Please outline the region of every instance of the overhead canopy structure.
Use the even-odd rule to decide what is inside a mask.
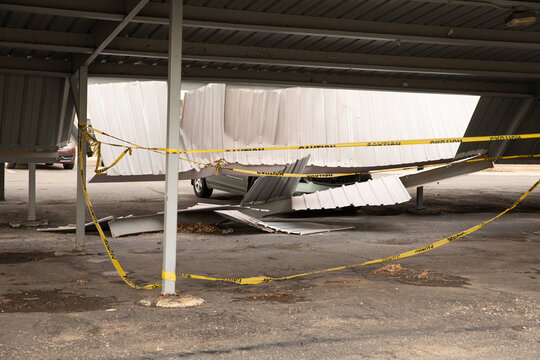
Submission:
[[[521,27],[506,27],[507,17],[515,17],[509,24],[515,24],[518,11],[526,10],[533,22],[540,9],[540,3],[531,1],[489,0],[474,1],[452,0],[343,0],[184,0],[159,1],[139,0],[3,0],[0,4],[0,72],[47,78],[69,78],[79,118],[86,119],[87,76],[122,76],[134,78],[160,78],[169,80],[168,142],[177,138],[177,127],[172,121],[179,118],[179,104],[169,98],[180,94],[180,78],[205,82],[256,84],[279,84],[409,91],[474,94],[484,96],[467,133],[481,131],[489,134],[499,129],[512,134],[522,128],[538,132],[539,122],[529,120],[537,116],[540,73],[540,20]],[[168,177],[167,198],[176,199],[175,161],[167,161],[167,173],[174,172],[174,176]],[[79,186],[78,205],[78,234],[85,228],[81,190]],[[2,112],[2,128],[16,129],[9,122],[20,122],[22,117],[8,117]],[[500,127],[495,128],[488,115],[493,108],[490,104],[497,104]],[[522,150],[502,142],[496,153]],[[164,279],[170,293],[173,276],[166,271]],[[538,141],[529,141],[525,150],[538,149]],[[166,239],[175,228],[174,223],[166,224]],[[175,254],[168,240],[164,248],[166,253]],[[165,214],[175,209],[171,204]]]
[[[423,0],[357,1],[311,0],[267,0],[219,1],[185,0],[183,12],[183,79],[222,82],[262,83],[468,93],[507,96],[531,96],[537,94],[540,75],[540,21],[525,27],[506,28],[505,19],[517,9],[540,10],[539,2],[496,0],[474,1]],[[167,78],[169,4],[162,1],[96,0],[88,2],[64,0],[4,0],[0,6],[0,68],[26,72],[30,71],[61,75],[70,74],[82,61],[89,66],[89,75]]]
[[[262,84],[296,85],[429,92],[474,94],[485,96],[484,102],[495,103],[502,122],[513,126],[484,127],[479,124],[487,108],[483,108],[471,125],[484,135],[497,132],[510,133],[529,127],[519,125],[534,117],[540,91],[540,20],[526,26],[507,27],[507,19],[523,10],[539,15],[540,3],[531,1],[485,0],[480,1],[444,0],[374,0],[352,1],[318,0],[227,0],[219,1],[185,0],[183,10],[182,78],[187,81]],[[89,2],[62,0],[4,0],[0,5],[0,71],[51,76],[68,76],[81,65],[88,65],[88,76],[104,76],[167,79],[169,15],[170,11],[167,1],[151,0],[96,0]],[[537,149],[540,145],[532,139],[526,149]],[[518,101],[523,103],[518,112],[513,111]],[[509,96],[514,100],[494,99]],[[471,130],[466,135],[478,134]]]

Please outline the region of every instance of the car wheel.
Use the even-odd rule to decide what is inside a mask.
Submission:
[[[6,168],[9,169],[15,169],[16,165],[16,163],[10,162],[9,161],[6,165]]]
[[[64,163],[63,165],[64,169],[73,169],[74,167],[74,163]]]
[[[194,179],[193,182],[193,187],[195,195],[200,198],[209,198],[211,195],[214,189],[208,188],[205,178],[200,178],[198,179]]]

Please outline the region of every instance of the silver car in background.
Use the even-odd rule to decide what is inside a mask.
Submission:
[[[245,176],[217,175],[191,180],[195,195],[200,198],[209,198],[215,189],[239,195],[245,195],[259,177]],[[359,174],[328,178],[311,178],[308,176],[302,177],[295,191],[295,195],[297,195],[325,190],[329,188],[352,184],[356,182],[363,182],[371,179],[371,174]]]

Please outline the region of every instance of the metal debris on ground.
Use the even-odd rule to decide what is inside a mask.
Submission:
[[[47,226],[48,224],[48,220],[27,220],[29,221],[9,222],[9,226],[15,229],[18,229],[22,227],[34,227],[36,228],[42,226]]]
[[[383,267],[376,269],[372,271],[372,274],[377,275],[387,276],[391,276],[396,277],[402,275],[404,271],[406,271],[405,267],[404,269],[400,264],[390,264]]]
[[[223,229],[220,227],[215,225],[203,224],[181,224],[179,225],[178,226],[178,232],[187,233],[223,233]]]

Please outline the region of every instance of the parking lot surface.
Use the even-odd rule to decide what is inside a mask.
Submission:
[[[177,288],[181,293],[202,297],[206,302],[197,308],[169,309],[140,306],[140,299],[157,299],[161,290],[135,290],[127,287],[115,272],[96,233],[87,234],[85,250],[75,250],[75,234],[42,233],[28,227],[14,228],[8,223],[18,223],[26,217],[27,169],[6,170],[6,200],[0,203],[0,359],[367,359],[539,359],[540,351],[540,188],[513,211],[474,233],[428,253],[401,260],[382,270],[383,264],[307,276],[293,280],[251,286],[178,278]],[[237,224],[222,225],[226,233],[178,233],[177,268],[179,272],[220,277],[281,276],[367,261],[418,248],[483,222],[509,206],[540,177],[539,167],[507,167],[452,179],[424,187],[424,211],[415,210],[414,200],[400,206],[314,214],[315,221],[353,226],[351,230],[304,236],[265,233]],[[160,182],[89,184],[89,193],[99,217],[147,214],[163,210],[164,184]],[[74,223],[76,170],[64,170],[59,166],[37,166],[37,216],[55,226]],[[160,281],[163,233],[152,233],[109,240],[122,266],[139,285]],[[179,208],[197,203],[188,181],[179,182]],[[238,203],[241,197],[218,192],[208,201],[222,203]]]

